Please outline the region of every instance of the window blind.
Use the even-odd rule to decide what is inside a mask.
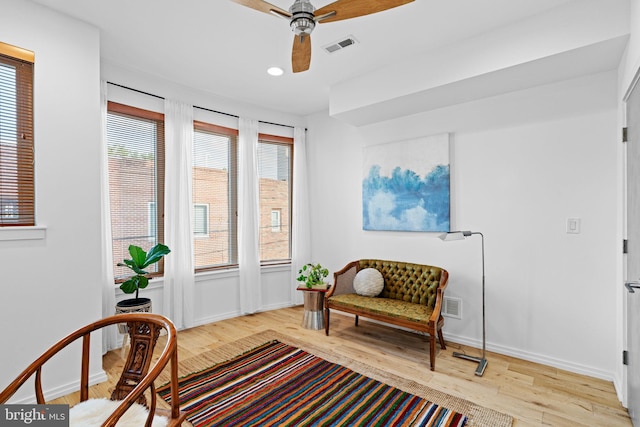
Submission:
[[[34,56],[32,52],[0,43],[0,226],[35,226],[34,153],[33,116],[33,78]]]
[[[237,130],[202,122],[194,121],[193,168],[192,186],[194,209],[194,262],[196,270],[228,266],[237,264]]]
[[[129,269],[115,265],[130,257],[128,250],[130,244],[139,246],[146,251],[157,243],[164,243],[164,223],[163,219],[164,197],[164,115],[120,104],[108,102],[107,131],[109,186],[113,246],[114,276],[118,279],[131,273]],[[162,261],[149,267],[149,273],[162,273]]]

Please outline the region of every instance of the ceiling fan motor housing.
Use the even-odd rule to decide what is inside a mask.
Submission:
[[[290,7],[289,11],[292,15],[290,23],[290,26],[293,32],[297,35],[304,35],[311,34],[316,25],[314,12],[315,8],[310,2],[309,0],[298,0]]]

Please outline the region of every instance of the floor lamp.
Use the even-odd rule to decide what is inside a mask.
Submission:
[[[462,240],[472,235],[480,235],[482,243],[482,357],[476,357],[457,352],[454,352],[452,356],[472,361],[477,362],[478,366],[475,372],[476,376],[482,376],[487,365],[486,354],[486,339],[485,316],[485,278],[484,255],[484,237],[481,232],[463,231],[454,231],[450,232],[444,233],[439,236],[441,240],[446,241]]]

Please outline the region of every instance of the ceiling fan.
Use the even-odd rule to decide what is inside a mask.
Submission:
[[[379,12],[409,3],[415,0],[339,0],[317,9],[307,0],[296,0],[290,8],[286,11],[263,0],[231,0],[237,3],[262,12],[272,14],[290,21],[290,26],[295,35],[292,50],[292,68],[294,73],[302,72],[309,69],[311,57],[311,33],[315,27],[316,23],[324,23],[353,18]]]

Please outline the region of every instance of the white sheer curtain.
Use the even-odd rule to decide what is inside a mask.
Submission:
[[[101,108],[101,197],[101,218],[102,270],[102,313],[103,317],[112,316],[115,312],[115,290],[113,264],[113,258],[109,190],[109,181],[108,156],[106,130],[107,112],[107,81],[101,81],[101,92],[100,96]],[[103,354],[115,348],[117,340],[117,332],[116,327],[112,327],[104,328],[102,332],[102,346]]]
[[[292,250],[291,273],[292,277],[291,298],[292,303],[297,304],[302,304],[302,292],[296,291],[298,271],[302,266],[310,261],[311,252],[310,249],[310,233],[309,208],[308,187],[306,155],[306,132],[304,128],[296,127],[294,130],[293,186],[292,215]]]
[[[238,240],[240,292],[240,309],[242,314],[255,313],[260,308],[261,298],[259,241],[259,204],[258,181],[257,149],[258,143],[258,121],[240,117],[239,122],[239,166],[238,189]]]
[[[192,215],[192,158],[193,136],[193,106],[172,100],[165,100],[165,244],[171,249],[171,253],[165,257],[164,280],[164,312],[179,329],[193,326],[194,285],[195,279],[194,275]]]

